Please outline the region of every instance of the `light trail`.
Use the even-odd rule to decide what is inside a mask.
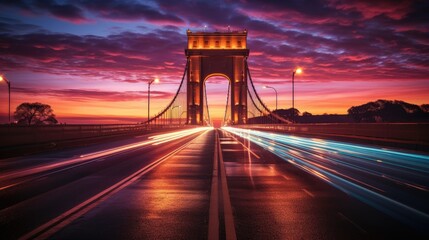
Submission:
[[[210,130],[213,128],[211,127],[199,127],[197,128],[188,129],[175,132],[168,133],[155,135],[148,138],[148,140],[140,141],[136,143],[129,144],[122,146],[100,151],[98,151],[81,155],[79,157],[75,157],[58,161],[58,162],[40,165],[26,169],[15,171],[3,174],[0,177],[0,181],[4,181],[35,174],[59,168],[81,163],[86,163],[90,162],[95,159],[102,157],[110,156],[139,148],[148,145],[157,145],[172,141],[200,132]],[[11,184],[7,186],[0,187],[0,190],[2,190],[18,184]]]
[[[189,141],[173,150],[155,161],[144,166],[133,173],[127,176],[118,182],[108,187],[76,205],[52,219],[37,227],[19,238],[20,240],[33,239],[49,239],[56,233],[73,222],[75,220],[87,213],[112,196],[121,190],[140,180],[142,176],[143,176],[154,169],[161,164],[177,154],[190,145],[193,141]],[[198,136],[202,136],[213,128],[198,128],[202,131],[189,131],[196,133],[203,131],[205,131]],[[180,139],[179,135],[176,136]],[[190,135],[189,133],[184,135]]]
[[[403,222],[425,231],[429,228],[429,207],[427,203],[429,199],[429,155],[398,151],[335,141],[301,137],[229,127],[223,127],[222,129],[248,140],[270,151],[281,158],[299,168],[325,181],[344,192],[370,205]]]

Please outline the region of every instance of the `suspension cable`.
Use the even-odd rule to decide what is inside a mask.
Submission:
[[[143,123],[143,124],[147,124],[155,120],[160,117],[172,106],[179,94],[183,84],[184,80],[185,77],[189,67],[189,63],[190,61],[188,57],[186,64],[183,74],[181,82],[177,91],[174,97],[170,103],[164,109],[164,110],[159,113],[154,117],[144,122]]]
[[[211,121],[210,114],[208,106],[207,93],[206,82],[204,82],[204,93],[205,97],[204,95],[206,109],[207,115],[207,117],[210,125]]]
[[[226,123],[227,119],[226,120],[227,116],[229,102],[230,94],[231,81],[228,81],[228,86],[226,103],[224,116],[223,123]]]
[[[251,85],[257,99],[263,108],[269,113],[268,116],[269,117],[273,117],[281,122],[286,123],[292,123],[292,122],[271,111],[262,101],[257,92],[253,83],[252,76],[251,78],[250,70],[248,66],[247,59],[245,62],[245,67],[248,74]],[[258,108],[257,103],[256,105],[252,96],[248,87],[248,92],[251,98],[252,102],[257,109],[263,114],[265,112]]]

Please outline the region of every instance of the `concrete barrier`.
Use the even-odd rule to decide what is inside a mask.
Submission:
[[[149,130],[147,125],[137,124],[108,124],[104,125],[57,125],[35,126],[16,126],[4,125],[0,126],[0,148],[4,148],[16,146],[41,144],[50,143],[55,143],[65,141],[107,136],[126,134],[137,134],[146,132]],[[155,125],[150,127],[151,130],[176,128],[180,126],[174,125]]]

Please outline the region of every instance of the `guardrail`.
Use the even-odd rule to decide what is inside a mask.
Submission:
[[[34,126],[26,126],[4,125],[0,126],[0,147],[4,148],[5,147],[32,144],[30,145],[49,143],[53,143],[70,140],[79,139],[117,135],[124,134],[135,134],[142,133],[149,130],[167,129],[183,127],[183,125],[152,125],[150,126],[142,124],[104,124],[102,125],[91,124],[87,125],[56,125]]]
[[[251,129],[261,129],[285,132],[295,134],[317,135],[320,136],[337,137],[358,138],[358,139],[371,141],[375,140],[424,145],[429,146],[429,123],[340,123],[334,124],[328,123],[330,124],[262,124],[240,125],[236,127]]]

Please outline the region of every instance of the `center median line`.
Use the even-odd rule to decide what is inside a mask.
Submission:
[[[210,240],[219,240],[219,203],[218,170],[218,149],[217,144],[219,140],[218,133],[216,130],[215,137],[215,144],[213,162],[213,169],[212,176],[211,191],[210,198],[209,215],[208,238]]]
[[[142,176],[173,156],[188,146],[197,138],[205,134],[211,130],[207,130],[200,134],[191,140],[177,149],[167,154],[161,158],[150,164],[140,169],[117,183],[97,194],[74,207],[55,218],[38,227],[30,232],[19,238],[20,240],[31,239],[46,239],[54,234],[75,220],[89,211],[114,194],[138,180]]]
[[[226,172],[223,159],[223,156],[221,148],[220,139],[217,143],[218,151],[220,176],[223,200],[224,209],[225,227],[225,231],[226,239],[229,240],[233,240],[237,239],[236,237],[235,226],[233,216],[232,209],[229,192],[227,184]]]
[[[219,233],[219,212],[223,213],[225,228],[225,236],[220,239],[233,240],[237,240],[236,234],[229,192],[227,184],[226,172],[224,164],[218,130],[216,130],[215,142],[214,161],[210,200],[209,219],[208,240],[217,240],[220,238]],[[219,199],[219,187],[220,187],[222,199]],[[223,211],[218,208],[223,204]],[[221,200],[222,204],[219,204]]]

